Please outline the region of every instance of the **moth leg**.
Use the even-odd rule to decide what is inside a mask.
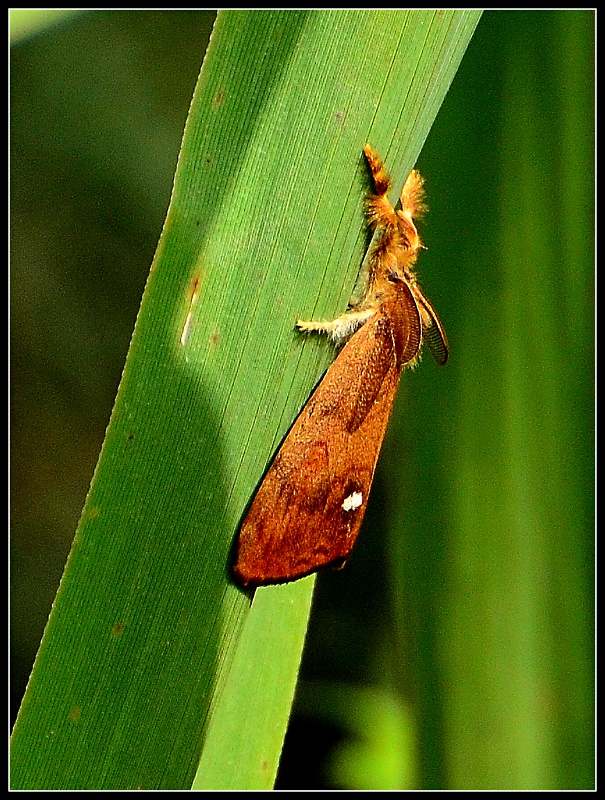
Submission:
[[[339,344],[347,340],[371,317],[376,313],[376,308],[368,308],[360,311],[352,311],[344,314],[331,321],[306,321],[298,320],[297,325],[298,329],[306,333],[326,333],[335,343]]]
[[[376,151],[367,143],[363,149],[372,174],[375,192],[366,199],[366,206],[369,223],[373,229],[398,225],[398,218],[393,206],[387,197],[387,193],[391,186],[391,181],[383,163]]]
[[[409,247],[415,252],[420,249],[422,245],[414,220],[423,215],[426,211],[426,207],[423,201],[424,195],[423,180],[419,172],[415,169],[410,172],[403,187],[400,195],[401,209],[396,212],[401,221],[401,228],[407,240]]]

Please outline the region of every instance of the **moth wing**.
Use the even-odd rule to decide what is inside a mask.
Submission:
[[[323,567],[342,566],[353,548],[365,511],[378,456],[392,409],[402,367],[416,357],[420,344],[421,323],[417,305],[407,284],[399,282],[395,293],[347,343],[298,417],[258,490],[241,529],[234,572],[242,584],[262,585],[296,579]]]

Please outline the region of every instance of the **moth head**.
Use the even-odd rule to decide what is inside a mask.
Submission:
[[[392,283],[401,283],[404,279],[403,275],[401,275],[394,269],[390,269],[387,275],[387,280]]]

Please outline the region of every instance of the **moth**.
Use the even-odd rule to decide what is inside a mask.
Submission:
[[[354,546],[367,505],[378,456],[392,410],[402,369],[417,363],[424,342],[439,365],[445,364],[448,358],[447,338],[436,312],[417,282],[414,267],[422,243],[414,221],[425,209],[422,177],[415,169],[409,175],[400,194],[400,208],[395,209],[387,197],[391,182],[381,159],[369,144],[364,149],[375,189],[365,201],[369,226],[379,233],[369,255],[367,289],[358,305],[331,322],[298,321],[300,331],[326,333],[338,344],[346,343],[297,418],[262,482],[241,527],[233,573],[240,584],[254,586],[288,582],[325,568],[343,566]]]

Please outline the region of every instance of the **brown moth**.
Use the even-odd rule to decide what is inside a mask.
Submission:
[[[366,202],[369,224],[381,232],[370,254],[367,289],[361,302],[351,311],[330,322],[298,322],[301,331],[327,333],[338,343],[349,339],[299,415],[267,473],[241,526],[234,572],[239,584],[252,586],[292,581],[323,568],[342,566],[352,551],[367,505],[378,456],[392,410],[402,368],[416,364],[424,341],[439,365],[448,361],[448,346],[443,327],[433,307],[419,287],[413,269],[422,244],[413,219],[424,210],[422,180],[416,169],[411,172],[400,194],[401,208],[395,210],[386,196],[391,182],[377,153],[367,144],[364,150],[372,175],[375,189]]]

